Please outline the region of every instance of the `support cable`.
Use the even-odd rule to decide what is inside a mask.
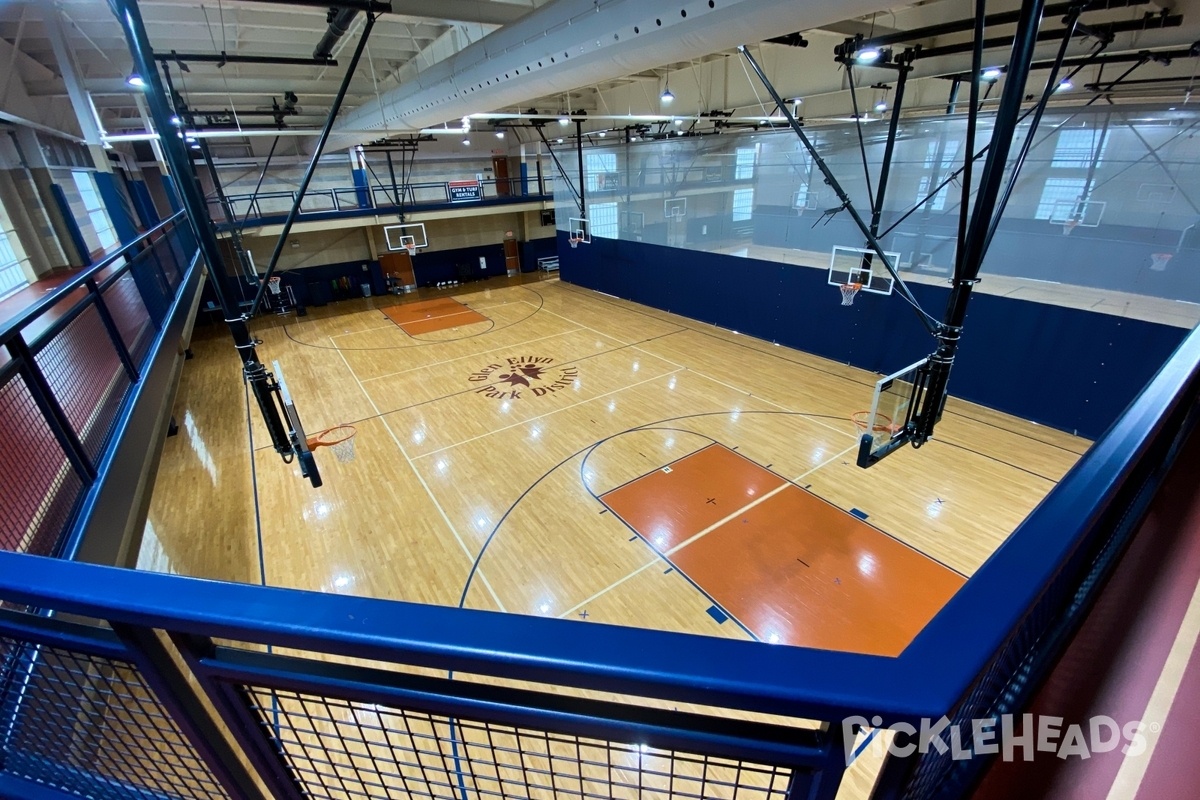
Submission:
[[[1032,147],[1034,135],[1050,99],[1059,86],[1058,75],[1068,47],[1076,29],[1082,5],[1073,5],[1065,18],[1066,30],[1041,98],[1035,106],[1032,120],[1017,157],[1013,163],[1008,182],[997,204],[991,220],[983,246],[984,254],[988,250],[998,228],[1002,216],[1019,178],[1019,174]]]
[[[574,201],[579,208],[582,217],[586,217],[580,192],[576,190],[574,185],[545,136],[541,125],[535,125],[534,127],[543,143],[545,144],[550,155],[558,170],[560,175],[566,183],[572,194]]]
[[[939,193],[944,188],[963,174],[964,168],[960,167],[949,175],[909,209],[891,225],[879,235],[885,237],[894,230]],[[1105,45],[1101,42],[1096,49],[1088,56],[1088,60],[1080,64],[1062,80],[1068,81],[1085,68],[1091,64],[1093,59],[1103,51]],[[971,157],[972,162],[977,161],[989,153],[992,145],[990,143],[984,146]],[[1018,120],[1018,125],[1022,122],[1035,110],[1030,107]],[[1052,132],[1038,142],[1038,146],[1054,133]]]
[[[847,60],[845,67],[848,81],[857,136],[866,185],[869,209],[874,217],[876,212],[875,200],[865,146],[862,128],[862,121],[858,106],[852,64]]]
[[[376,20],[375,14],[368,12],[365,22],[353,55],[341,84],[331,106],[324,126],[316,144],[306,172],[296,193],[295,199],[280,233],[267,268],[262,278],[247,317],[253,317],[257,312],[267,288],[268,283],[276,268],[288,235],[300,211],[301,203],[312,179],[338,113],[357,68],[358,64]]]
[[[830,186],[841,202],[841,208],[847,211],[865,238],[868,247],[878,256],[892,278],[901,297],[913,307],[926,330],[933,335],[937,335],[939,320],[925,311],[899,275],[874,234],[858,212],[838,180],[766,76],[744,44],[737,47],[778,105],[781,111],[820,171],[826,184]]]

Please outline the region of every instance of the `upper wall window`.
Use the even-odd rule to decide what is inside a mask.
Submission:
[[[740,147],[736,149],[735,158],[735,179],[740,180],[753,178],[757,152],[757,147]]]

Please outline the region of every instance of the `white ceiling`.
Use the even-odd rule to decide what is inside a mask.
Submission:
[[[812,118],[849,112],[845,72],[833,61],[833,48],[849,34],[906,30],[970,16],[974,0],[929,0],[878,11],[887,0],[720,0],[586,0],[392,0],[393,12],[379,17],[345,103],[336,145],[457,121],[462,114],[537,109],[543,112],[584,111],[590,116],[668,114],[686,117],[715,108],[755,117],[771,109],[762,88],[748,78],[732,46],[804,29],[807,49],[767,43],[753,49],[784,97],[804,96],[803,113]],[[25,120],[78,135],[62,74],[69,69],[56,62],[46,27],[46,14],[58,14],[81,80],[109,134],[144,130],[134,92],[123,81],[132,69],[128,49],[106,0],[0,1],[0,74],[0,111],[9,120]],[[144,0],[139,4],[155,51],[308,57],[327,27],[324,8],[235,0]],[[300,113],[285,120],[289,128],[314,129],[322,123],[364,22],[361,13],[333,51],[339,67],[189,64],[190,72],[170,68],[177,87],[193,109],[237,111],[242,126],[271,123],[270,117],[253,115],[294,91]],[[1185,47],[1200,38],[1200,0],[1179,0],[1171,10],[1184,16],[1183,27],[1120,34],[1107,51],[1114,53],[1161,46]],[[932,76],[967,68],[968,55],[918,61],[909,97],[911,106],[944,107],[949,82]],[[1181,97],[1197,59],[1183,59],[1168,67],[1148,64],[1136,77],[1180,76],[1186,80],[1169,88]],[[1161,8],[1156,3],[1088,14],[1088,23],[1133,20]],[[895,74],[861,69],[860,83],[892,81]],[[571,53],[574,61],[532,66],[558,49]],[[1018,0],[990,0],[989,13],[1017,8]],[[925,41],[926,47],[965,41],[965,33]],[[676,100],[668,108],[658,99],[668,82]],[[1093,43],[1078,41],[1070,52],[1084,54]],[[1009,26],[989,30],[989,36],[1012,34]],[[1040,55],[1050,57],[1056,45],[1046,42]],[[484,75],[507,78],[486,87]],[[614,120],[588,126],[621,127]],[[1046,19],[1042,28],[1058,27],[1057,20]],[[1096,78],[1092,68],[1077,83]]]

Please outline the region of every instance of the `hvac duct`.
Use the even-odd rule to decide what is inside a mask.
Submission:
[[[805,30],[889,7],[884,0],[704,0],[558,0],[548,3],[429,68],[402,71],[401,85],[385,93],[379,102],[366,103],[343,117],[336,127],[329,147],[341,149],[373,137],[358,132],[414,131],[477,112],[520,105],[532,99],[615,78],[775,36],[781,31]]]

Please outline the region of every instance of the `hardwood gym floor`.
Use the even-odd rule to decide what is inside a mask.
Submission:
[[[310,434],[342,422],[356,425],[355,459],[341,464],[327,448],[316,452],[326,485],[315,491],[272,451],[257,411],[250,412],[237,358],[224,328],[198,328],[175,406],[181,434],[166,442],[138,567],[229,580],[608,623],[895,653],[1014,528],[1088,447],[1088,441],[954,399],[933,443],[919,451],[905,450],[866,472],[853,465],[857,435],[849,414],[869,405],[873,374],[549,279],[501,280],[404,298],[368,298],[311,310],[309,317],[261,318],[253,324],[265,358],[279,360]],[[812,631],[805,607],[839,601],[844,622],[876,633],[839,638]],[[444,306],[470,321],[451,298],[484,320],[436,330],[406,324]],[[718,451],[737,454],[732,473],[702,460]],[[655,500],[670,513],[655,517],[622,510]],[[745,575],[719,575],[713,564],[735,564]]]
[[[143,568],[227,580],[676,631],[896,655],[1079,458],[1088,441],[952,398],[935,440],[918,452],[907,448],[867,471],[853,465],[858,435],[849,415],[868,406],[877,375],[536,275],[399,297],[367,298],[312,309],[307,317],[262,317],[253,323],[263,358],[278,359],[310,435],[343,422],[356,426],[354,460],[340,462],[329,449],[316,450],[325,485],[316,491],[274,452],[241,380],[240,365],[223,325],[197,328],[174,409],[180,433],[166,442],[137,566]],[[878,752],[867,749],[849,768],[838,797],[867,797],[880,765]]]

